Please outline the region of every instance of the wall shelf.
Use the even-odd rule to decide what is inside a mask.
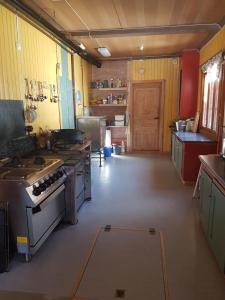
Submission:
[[[126,104],[99,104],[95,105],[90,105],[90,107],[125,107],[128,105]]]
[[[95,91],[127,91],[127,87],[123,87],[119,88],[93,88],[90,90]]]
[[[119,126],[111,125],[113,126],[105,126],[108,128],[127,128],[127,125]]]

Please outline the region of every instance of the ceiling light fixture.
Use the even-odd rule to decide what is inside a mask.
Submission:
[[[97,50],[103,57],[110,57],[111,55],[110,51],[105,47],[98,47]]]
[[[80,43],[79,46],[82,50],[85,50],[86,48],[84,44],[82,43]]]
[[[142,44],[140,47],[141,52],[142,51],[144,50],[144,46]]]

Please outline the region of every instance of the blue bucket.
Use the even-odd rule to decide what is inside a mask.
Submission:
[[[110,147],[105,147],[103,148],[104,156],[107,157],[111,157],[112,152],[112,148]]]

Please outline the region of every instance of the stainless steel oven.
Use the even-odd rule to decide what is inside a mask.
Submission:
[[[25,255],[27,261],[31,258],[47,238],[60,221],[65,217],[66,206],[65,195],[65,182],[67,177],[64,168],[62,167],[63,161],[56,158],[35,159],[31,158],[29,159],[24,159],[16,163],[16,165],[11,163],[5,166],[0,168],[0,201],[9,201],[9,213],[10,223],[15,244],[17,247],[17,252]]]
[[[30,253],[33,254],[41,245],[58,223],[61,221],[65,214],[65,185],[63,184],[59,187],[42,202],[35,207],[26,207],[27,215],[27,221],[29,230],[28,231],[29,237]]]

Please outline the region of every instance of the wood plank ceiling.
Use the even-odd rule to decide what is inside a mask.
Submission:
[[[114,59],[122,58],[148,56],[175,55],[186,49],[198,49],[224,25],[225,21],[225,0],[23,0],[23,2],[29,6],[52,24],[58,29],[65,33],[72,41],[77,44],[81,42],[85,45],[88,52],[94,55],[98,59],[102,58],[96,50],[97,47],[102,46],[107,47],[110,51]],[[144,51],[140,50],[140,45],[144,45]]]

